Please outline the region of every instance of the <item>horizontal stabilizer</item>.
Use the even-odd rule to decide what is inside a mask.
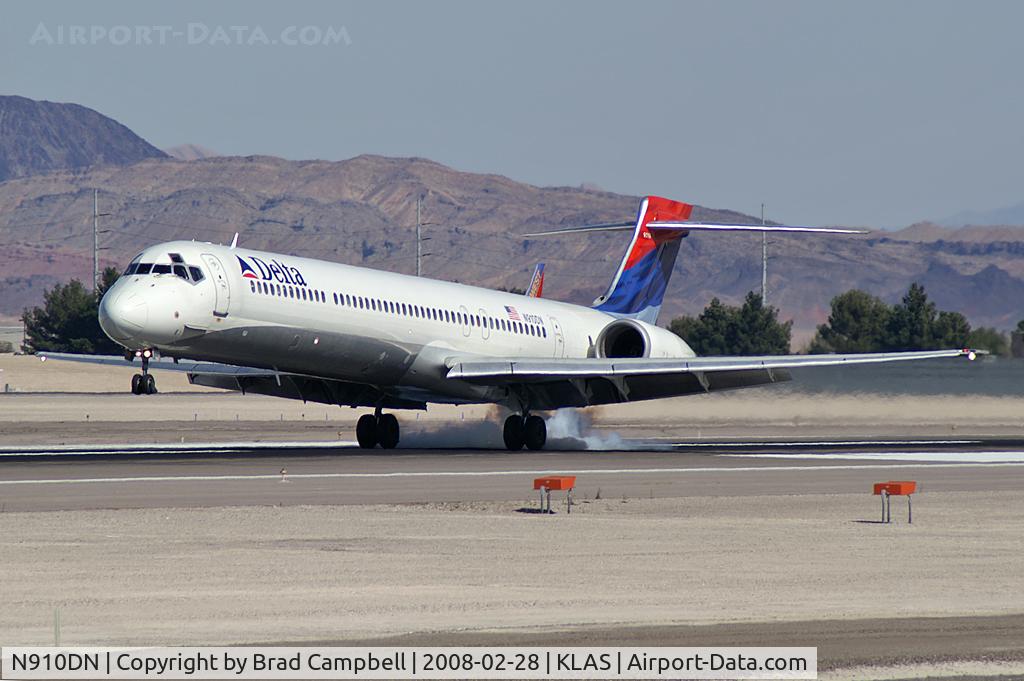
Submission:
[[[834,228],[795,226],[748,224],[728,224],[654,221],[646,225],[648,229],[663,230],[708,231],[774,232],[805,233],[839,234],[867,234],[866,230],[842,228]]]
[[[867,234],[868,230],[798,226],[748,224],[672,222],[659,221],[646,223],[649,229],[660,230],[710,231],[773,232],[839,234]],[[609,231],[633,231],[636,225],[633,221],[617,223],[606,223],[565,228],[548,231],[522,234],[523,237],[540,237],[567,234]]]

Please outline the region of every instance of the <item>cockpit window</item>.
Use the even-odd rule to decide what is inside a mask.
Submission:
[[[170,253],[169,256],[173,264],[183,264],[184,261],[181,255],[176,253]]]
[[[203,281],[205,277],[200,267],[185,264],[179,254],[170,254],[172,258],[176,255],[177,261],[173,264],[139,263],[139,256],[129,264],[125,271],[125,276],[131,275],[172,274],[186,281],[197,283]]]

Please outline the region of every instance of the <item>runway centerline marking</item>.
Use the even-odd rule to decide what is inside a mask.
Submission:
[[[862,460],[871,461],[886,460],[898,462],[975,463],[1024,463],[1024,451],[929,452],[868,452],[839,452],[801,453],[769,452],[754,454],[723,454],[721,457],[739,459],[793,459],[806,460],[810,459],[829,460]]]
[[[682,448],[715,447],[753,448],[760,447],[799,447],[803,448],[816,447],[857,446],[931,445],[966,445],[981,444],[983,440],[838,440],[834,441],[822,440],[788,441],[770,440],[745,442],[741,441],[718,441],[696,442],[680,441],[676,438],[654,436],[646,439],[652,439],[677,440],[671,446]]]
[[[618,469],[596,469],[572,470],[577,475],[635,475],[657,473],[678,474],[740,472],[778,472],[923,468],[1010,467],[1024,467],[1024,461],[1016,462],[984,463],[918,463],[809,466],[660,468]],[[19,485],[82,484],[97,484],[155,482],[201,482],[282,480],[281,474],[254,474],[248,475],[135,476],[131,477],[44,479],[8,480],[0,481],[0,486]],[[401,472],[361,473],[327,473],[287,474],[287,480],[316,479],[376,479],[399,478],[461,477],[539,476],[565,472],[565,468],[541,470]]]

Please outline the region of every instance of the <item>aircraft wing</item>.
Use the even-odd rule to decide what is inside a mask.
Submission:
[[[966,356],[973,359],[974,351],[963,349],[910,352],[728,357],[701,357],[670,359],[633,358],[615,359],[453,358],[449,363],[448,378],[486,385],[504,385],[525,394],[537,410],[644,400],[762,385],[790,380],[789,369],[795,368],[865,364]]]
[[[150,361],[150,370],[163,370],[181,372],[198,375],[235,376],[258,376],[273,377],[279,375],[286,375],[272,370],[261,369],[210,362],[183,361],[175,362],[171,359],[153,357]],[[131,367],[141,368],[141,361],[130,361],[121,356],[95,355],[87,355],[67,353],[39,352],[35,355],[43,361],[50,360],[69,361],[110,366]]]
[[[191,384],[249,393],[343,406],[377,406],[381,393],[373,386],[317,376],[219,363],[182,360],[176,362],[167,358],[151,358],[149,367],[151,371],[173,371],[186,373]],[[141,368],[141,363],[129,361],[120,356],[105,356],[41,352],[36,354],[43,361],[50,359],[102,365]],[[380,404],[385,407],[396,409],[426,409],[425,402],[387,395]]]

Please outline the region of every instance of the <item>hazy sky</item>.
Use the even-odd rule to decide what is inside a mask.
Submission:
[[[1024,154],[1024,2],[522,2],[293,2],[217,2],[40,2],[4,3],[0,9],[0,93],[80,103],[112,116],[159,147],[193,142],[225,153],[339,160],[363,153],[427,157],[463,170],[498,173],[538,185],[594,184],[622,193],[651,193],[757,214],[763,200],[771,217],[793,223],[899,226],[972,208],[995,208],[1024,200],[1020,170]],[[343,36],[327,45],[282,44],[307,41],[344,29]],[[71,26],[85,26],[86,44],[68,45]],[[93,26],[107,35],[92,39]]]

